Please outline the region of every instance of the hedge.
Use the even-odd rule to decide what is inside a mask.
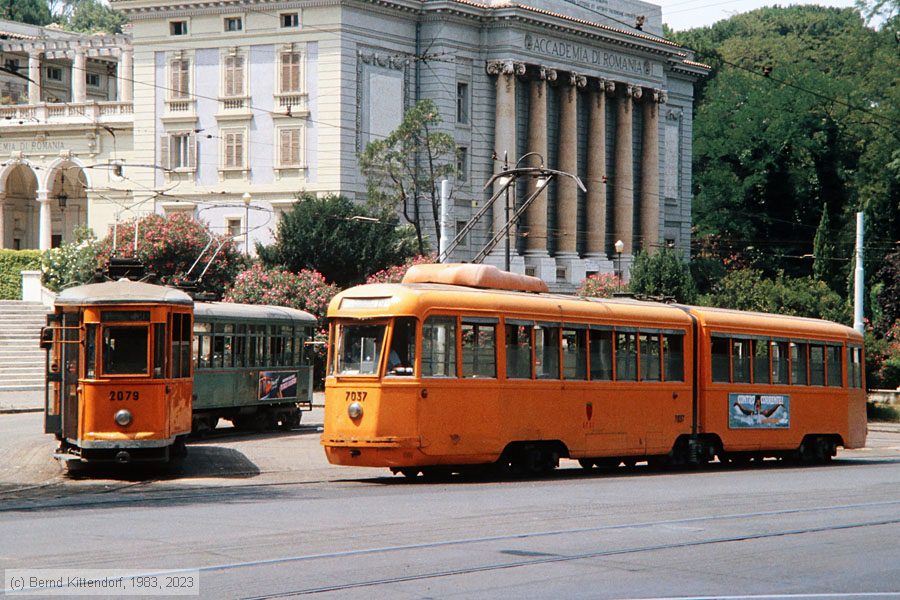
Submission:
[[[41,250],[0,250],[0,299],[9,300],[20,300],[22,296],[22,285],[21,270],[41,270]]]

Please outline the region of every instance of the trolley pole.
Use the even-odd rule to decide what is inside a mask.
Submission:
[[[509,185],[506,186],[505,193],[505,219],[506,223],[505,238],[505,271],[509,272],[511,267],[510,263],[511,245],[509,224],[510,216],[510,206]],[[508,155],[506,151],[504,153],[504,163],[503,170],[508,172]]]
[[[856,238],[855,261],[854,329],[864,336],[865,328],[863,319],[864,299],[864,277],[863,254],[864,230],[864,213],[859,211],[856,215]]]

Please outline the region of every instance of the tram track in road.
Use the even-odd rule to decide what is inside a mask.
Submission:
[[[900,523],[900,518],[823,527],[788,530],[759,534],[724,537],[678,543],[651,545],[583,553],[571,555],[554,555],[539,557],[527,560],[488,564],[410,575],[385,578],[310,588],[298,589],[270,594],[243,597],[242,600],[265,600],[331,592],[338,592],[393,584],[415,582],[448,577],[566,562],[612,557],[670,550],[677,550],[694,547],[828,532],[851,529],[888,525]]]
[[[201,566],[193,566],[156,572],[152,575],[165,576],[198,571],[204,573],[245,572],[256,568],[313,563],[317,561],[340,560],[443,549],[450,547],[474,548],[480,545],[527,542],[543,538],[572,536],[630,530],[654,530],[659,528],[695,526],[707,523],[736,523],[747,521],[753,523],[778,517],[816,516],[816,514],[856,511],[893,510],[880,518],[858,519],[818,526],[794,527],[757,532],[745,531],[666,543],[642,544],[567,554],[519,550],[499,551],[520,558],[391,577],[382,577],[322,586],[315,586],[247,597],[254,599],[276,598],[360,589],[417,581],[551,564],[725,544],[893,525],[900,524],[900,499],[886,501],[789,508],[774,510],[607,524],[588,527],[513,532],[500,535],[453,538],[414,543],[343,550]],[[212,547],[206,551],[219,552],[227,549]]]
[[[332,592],[340,592],[403,583],[417,582],[441,578],[560,563],[708,546],[841,531],[900,524],[900,517],[812,527],[786,529],[760,533],[748,533],[669,543],[652,544],[601,550],[572,554],[550,554],[525,552],[508,554],[532,557],[522,560],[498,562],[398,576],[378,578],[330,585],[295,589],[273,593],[243,597],[243,600],[264,600]],[[201,573],[262,566],[281,563],[344,558],[369,554],[429,549],[450,545],[479,544],[502,541],[516,541],[542,536],[573,534],[604,530],[634,527],[647,527],[658,524],[695,523],[699,521],[758,517],[802,511],[795,510],[676,520],[654,523],[631,524],[592,528],[477,538],[353,551],[331,553],[200,568]],[[898,504],[891,502],[878,504]]]

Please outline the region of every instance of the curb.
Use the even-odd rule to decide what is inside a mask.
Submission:
[[[0,414],[13,414],[26,413],[43,412],[43,407],[38,408],[0,408]]]

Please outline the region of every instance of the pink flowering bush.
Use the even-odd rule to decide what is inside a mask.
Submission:
[[[210,292],[220,297],[244,263],[232,240],[211,233],[207,225],[187,215],[182,214],[162,215],[152,213],[137,219],[137,250],[135,254],[135,220],[120,222],[116,228],[116,257],[136,257],[144,263],[149,271],[156,274],[161,284],[168,285],[181,285],[197,279],[203,271],[216,248],[225,240],[198,286],[198,291]],[[110,228],[109,235],[99,244],[98,261],[104,268],[108,263],[113,251],[113,228]],[[190,276],[188,271],[207,245],[212,236],[214,241]]]
[[[268,269],[257,262],[249,269],[241,273],[235,279],[233,285],[223,299],[227,302],[286,306],[306,311],[316,316],[323,328],[328,304],[339,291],[336,285],[327,282],[322,274],[316,271],[304,269],[297,273],[275,269]]]
[[[366,281],[367,284],[380,283],[400,283],[402,279],[410,267],[415,265],[433,263],[437,262],[437,257],[435,253],[428,255],[418,255],[411,258],[401,265],[395,265],[377,272],[368,277]]]
[[[605,273],[598,273],[589,276],[584,279],[576,293],[580,296],[585,297],[595,297],[606,298],[610,297],[616,292],[626,289],[625,285],[616,275]]]

